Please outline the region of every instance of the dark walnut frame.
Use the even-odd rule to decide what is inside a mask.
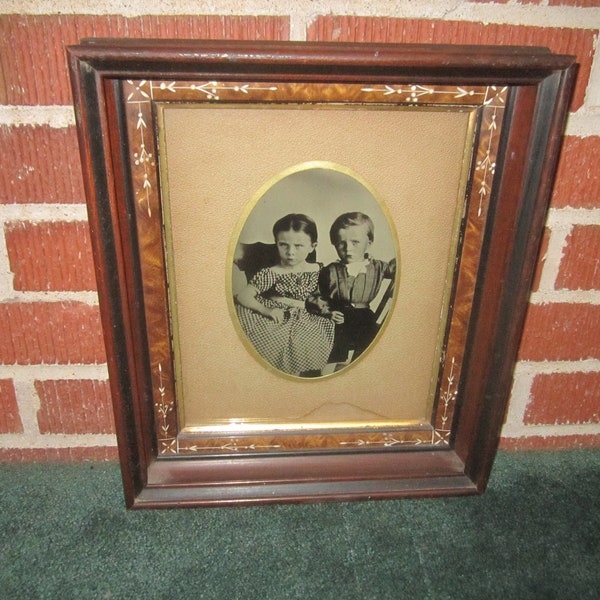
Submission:
[[[573,57],[555,55],[542,48],[188,41],[89,40],[68,49],[122,472],[127,506],[137,508],[456,495],[481,493],[487,485],[509,397],[513,372],[576,69]],[[209,102],[223,101],[271,105],[279,102],[405,105],[419,103],[435,107],[462,107],[475,112],[477,127],[449,301],[436,398],[430,423],[420,426],[306,430],[187,433],[179,426],[169,306],[160,179],[157,161],[147,158],[158,154],[156,107],[161,102]]]

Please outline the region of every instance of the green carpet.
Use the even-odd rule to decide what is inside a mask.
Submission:
[[[114,464],[0,464],[0,506],[1,538],[0,598],[5,599],[255,599],[495,599],[600,599],[600,449],[556,452],[499,453],[486,494],[480,497],[149,511],[125,511],[118,466]]]

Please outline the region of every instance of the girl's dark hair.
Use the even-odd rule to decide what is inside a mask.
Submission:
[[[373,222],[369,216],[361,212],[351,212],[343,214],[336,218],[330,229],[330,237],[331,243],[335,245],[338,237],[338,233],[340,229],[345,229],[351,226],[359,226],[365,224],[367,225],[367,234],[369,241],[374,242],[374,226]]]
[[[289,214],[276,221],[273,227],[273,235],[276,241],[278,233],[288,231],[304,232],[310,237],[312,244],[317,243],[318,236],[316,223],[309,217],[303,214]]]

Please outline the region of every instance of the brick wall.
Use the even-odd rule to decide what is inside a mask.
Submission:
[[[533,293],[502,442],[504,447],[568,447],[600,444],[600,58],[594,57],[600,19],[600,0],[438,1],[411,3],[292,0],[279,3],[223,0],[216,15],[213,2],[183,0],[163,4],[158,0],[145,1],[137,14],[133,3],[32,0],[25,5],[18,0],[5,0],[0,7],[0,146],[2,150],[0,188],[0,460],[68,460],[117,458],[80,168],[64,48],[84,37],[173,37],[218,38],[544,45],[555,51],[577,55],[581,65]]]

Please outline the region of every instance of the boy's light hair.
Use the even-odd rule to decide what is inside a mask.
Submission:
[[[373,222],[369,216],[361,212],[348,212],[350,213],[345,213],[336,218],[330,229],[330,240],[333,245],[336,244],[338,237],[338,233],[340,229],[345,229],[351,226],[367,225],[367,235],[370,242],[374,242],[374,226]]]

